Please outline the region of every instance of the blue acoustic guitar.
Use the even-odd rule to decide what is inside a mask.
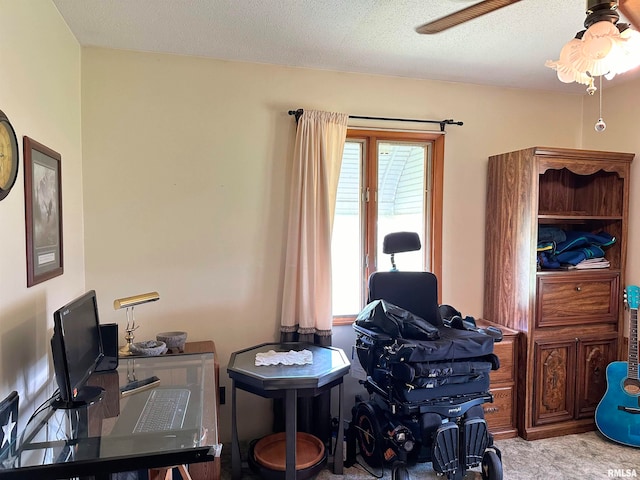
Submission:
[[[640,286],[627,286],[626,295],[630,311],[630,329],[628,362],[619,361],[610,363],[606,370],[607,389],[603,398],[596,408],[595,417],[596,426],[605,437],[616,442],[633,447],[640,447],[640,380],[638,374],[638,307],[640,295]]]

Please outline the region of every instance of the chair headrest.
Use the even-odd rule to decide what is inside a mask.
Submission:
[[[396,232],[385,235],[383,242],[383,253],[388,254],[420,250],[421,246],[420,238],[416,232]]]

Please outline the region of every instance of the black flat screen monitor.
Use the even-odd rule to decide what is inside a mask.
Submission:
[[[59,395],[54,402],[54,408],[77,408],[91,404],[100,399],[103,391],[100,387],[93,387],[85,384],[103,356],[103,352],[96,295],[95,291],[91,290],[60,308],[54,312],[54,332],[51,342],[54,369],[59,389]]]

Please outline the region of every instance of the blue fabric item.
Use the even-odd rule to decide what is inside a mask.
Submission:
[[[556,250],[556,246],[554,242],[539,242],[537,245],[537,251],[554,251]]]
[[[551,252],[541,252],[538,256],[538,263],[541,269],[558,269],[562,267],[560,263]]]
[[[563,242],[566,240],[566,236],[565,231],[557,227],[538,227],[538,243],[556,242],[554,243]]]
[[[568,250],[578,249],[589,245],[604,246],[609,246],[615,243],[615,237],[605,232],[600,232],[596,234],[588,232],[572,231],[566,231],[566,241],[557,243],[556,248],[556,254],[564,252]]]
[[[555,249],[542,251],[538,252],[537,262],[539,267],[543,269],[558,269],[565,265],[576,265],[585,259],[600,258],[605,257],[603,247],[607,247],[615,243],[615,237],[604,231],[596,233],[569,230],[565,232],[565,240],[556,244]],[[549,228],[549,232],[555,232],[555,229]],[[542,244],[538,243],[539,250]]]
[[[567,240],[563,242],[557,243],[555,253],[558,254],[570,250],[574,249],[578,249],[590,245],[586,237],[582,235],[567,235]]]
[[[603,231],[596,234],[589,233],[585,234],[586,237],[592,245],[596,245],[602,247],[606,247],[611,245],[615,243],[616,238],[608,233]]]
[[[604,257],[604,251],[598,245],[592,245],[587,247],[567,251],[555,256],[555,259],[561,264],[577,265],[577,264],[586,259],[596,258],[600,258]]]

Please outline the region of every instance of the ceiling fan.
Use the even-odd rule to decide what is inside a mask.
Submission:
[[[422,25],[416,28],[416,31],[421,34],[433,34],[438,33],[486,14],[506,6],[519,2],[521,0],[484,0],[458,11]],[[602,4],[608,4],[614,7],[616,3],[620,11],[630,22],[634,26],[636,30],[640,31],[640,0],[623,0],[615,1],[593,0],[587,0],[587,10]]]

